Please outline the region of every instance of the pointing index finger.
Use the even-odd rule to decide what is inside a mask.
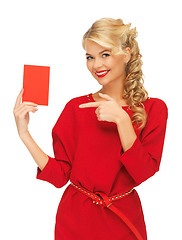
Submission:
[[[92,107],[98,107],[100,104],[100,102],[88,102],[90,103],[86,103],[79,105],[79,108],[83,108]]]

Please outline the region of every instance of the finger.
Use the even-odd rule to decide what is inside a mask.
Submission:
[[[98,108],[96,108],[95,113],[97,116],[98,118],[99,111],[98,113]]]
[[[33,102],[29,102],[25,101],[21,103],[23,104],[35,106],[37,106],[39,105]]]
[[[96,102],[92,102],[79,105],[79,108],[83,108],[92,107],[97,107],[104,101],[100,101]]]
[[[38,105],[32,102],[24,102],[17,107],[16,108],[15,110],[14,108],[14,112],[21,111],[19,110],[24,109],[28,106],[35,107],[39,106]]]
[[[107,100],[112,100],[114,99],[107,94],[105,94],[99,93],[100,97],[102,97]]]
[[[16,100],[15,104],[14,109],[19,105],[20,105],[21,101],[21,99],[24,89],[22,88]]]
[[[38,110],[37,108],[33,107],[28,107],[24,109],[21,109],[21,111],[19,113],[20,118],[22,115],[22,117],[26,115],[28,111],[29,112],[34,112]]]

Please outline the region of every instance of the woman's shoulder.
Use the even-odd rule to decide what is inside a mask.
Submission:
[[[155,97],[148,97],[146,101],[144,102],[143,103],[147,112],[150,113],[150,111],[152,115],[152,113],[156,114],[159,114],[164,111],[165,112],[168,114],[168,108],[166,103],[163,99]]]
[[[75,114],[79,108],[79,104],[83,102],[84,100],[86,103],[87,95],[81,95],[83,96],[79,96],[68,99],[63,106],[64,106],[59,114],[56,122],[54,128],[54,130],[59,129],[61,124],[64,126],[69,126],[73,125],[72,122],[75,121]]]

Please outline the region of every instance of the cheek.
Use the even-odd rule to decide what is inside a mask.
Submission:
[[[103,60],[103,65],[107,66],[109,68],[113,68],[114,66],[113,60],[112,59],[108,57],[109,58],[105,58],[104,62]]]
[[[91,71],[92,67],[91,68],[91,63],[90,62],[86,62],[88,63],[86,64],[89,71]]]
[[[117,61],[114,59],[110,57],[106,58],[104,62],[104,66],[108,69],[110,69],[114,71],[115,71],[118,65]]]
[[[121,61],[113,61],[112,64],[112,68],[115,72],[120,73],[122,73],[124,71],[125,67],[124,63]]]
[[[93,67],[93,63],[92,62],[88,62],[87,65],[87,67],[91,74],[94,76],[95,74]]]

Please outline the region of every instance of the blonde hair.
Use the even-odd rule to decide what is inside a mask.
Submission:
[[[145,127],[147,119],[147,116],[143,102],[147,100],[148,96],[148,92],[146,90],[143,85],[144,84],[143,73],[141,68],[143,63],[141,59],[142,56],[139,49],[138,44],[136,40],[137,34],[136,27],[131,29],[130,28],[132,23],[124,24],[122,19],[102,18],[92,24],[91,28],[83,35],[82,45],[85,50],[85,41],[88,39],[94,41],[100,45],[104,47],[110,48],[112,50],[112,54],[126,54],[124,50],[127,47],[129,47],[131,51],[131,57],[129,61],[126,66],[126,78],[124,84],[124,93],[122,97],[127,100],[127,103],[130,107],[133,112],[132,117],[132,122],[135,124],[134,127],[138,126],[139,130]]]

